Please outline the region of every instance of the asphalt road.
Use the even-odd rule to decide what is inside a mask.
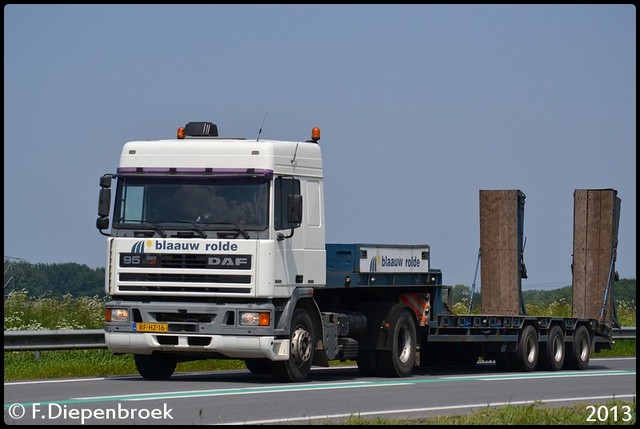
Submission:
[[[542,401],[552,406],[563,406],[578,403],[585,403],[584,419],[598,418],[597,412],[618,413],[619,420],[626,418],[623,410],[608,410],[600,408],[610,399],[630,400],[636,396],[636,357],[609,359],[591,359],[589,368],[584,371],[509,373],[498,372],[494,364],[481,362],[472,370],[417,368],[409,378],[389,378],[361,377],[356,367],[314,369],[306,383],[277,384],[271,376],[254,375],[247,371],[227,371],[200,373],[177,373],[166,381],[147,381],[138,376],[12,382],[4,384],[4,421],[6,425],[43,424],[175,425],[180,424],[304,424],[318,421],[338,423],[352,416],[392,419],[461,414],[483,407]]]

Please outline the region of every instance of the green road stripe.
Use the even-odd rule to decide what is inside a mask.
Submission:
[[[226,389],[169,392],[85,397],[40,402],[20,403],[26,407],[35,404],[41,405],[54,404],[72,404],[119,401],[137,401],[186,398],[214,396],[253,394],[333,389],[341,389],[375,387],[382,387],[428,383],[471,381],[489,381],[577,377],[596,376],[635,375],[637,371],[580,371],[578,372],[538,373],[506,374],[502,375],[458,376],[434,377],[422,378],[414,377],[409,379],[390,381],[332,383],[310,384],[301,384],[282,386],[272,386]],[[15,404],[5,404],[3,407],[7,408]]]

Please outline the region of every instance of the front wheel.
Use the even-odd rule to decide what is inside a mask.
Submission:
[[[291,323],[290,346],[290,354],[289,359],[282,361],[273,361],[271,364],[273,374],[276,379],[281,382],[301,382],[306,380],[310,372],[311,366],[313,360],[315,341],[315,335],[311,318],[305,310],[299,308],[294,311]]]
[[[142,377],[148,380],[164,380],[169,379],[176,369],[177,361],[174,357],[168,355],[155,353],[151,355],[134,355],[135,366]]]
[[[261,358],[254,358],[250,359],[245,359],[245,364],[248,370],[253,374],[259,375],[262,374],[269,374],[271,371],[271,361],[267,359]]]

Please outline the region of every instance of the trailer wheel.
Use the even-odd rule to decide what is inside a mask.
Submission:
[[[272,362],[268,359],[256,358],[250,359],[245,359],[245,364],[248,370],[253,374],[259,375],[263,374],[267,374],[271,373],[271,368],[270,363]]]
[[[134,359],[137,370],[142,377],[148,380],[164,380],[169,379],[176,369],[177,361],[174,357],[168,355],[155,353],[151,355],[140,355],[138,354],[134,355]]]
[[[311,318],[305,310],[299,308],[294,311],[291,324],[290,345],[290,358],[284,361],[273,361],[271,364],[273,374],[278,381],[283,382],[301,382],[306,380],[310,372],[312,362],[314,353],[315,335]]]
[[[406,309],[399,311],[392,311],[388,320],[390,324],[391,344],[391,350],[377,350],[378,363],[381,375],[389,377],[405,377],[410,376],[414,365],[417,351],[417,333],[415,324],[411,315]]]
[[[517,371],[528,372],[533,371],[536,367],[538,360],[539,350],[539,346],[537,338],[537,333],[534,327],[528,324],[523,330],[519,340],[518,349],[511,355],[512,359],[511,365],[513,369]]]
[[[585,370],[588,366],[590,358],[590,337],[587,330],[584,326],[580,326],[575,330],[573,341],[570,348],[569,348],[565,362],[565,369],[581,370]]]
[[[561,369],[565,360],[564,337],[562,329],[558,326],[553,326],[549,331],[547,338],[547,342],[540,345],[541,352],[540,357],[540,365],[542,369],[553,371],[557,371]]]

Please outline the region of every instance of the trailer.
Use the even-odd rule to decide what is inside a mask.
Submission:
[[[523,260],[524,212],[525,194],[519,190],[480,190],[480,218],[482,282],[482,314],[457,314],[453,312],[452,287],[442,285],[442,273],[429,267],[429,246],[327,245],[327,288],[316,291],[315,299],[323,309],[346,307],[343,311],[360,311],[370,323],[358,339],[357,353],[349,353],[350,358],[356,359],[360,370],[367,375],[409,375],[409,360],[420,366],[474,366],[479,360],[494,361],[501,371],[516,371],[586,369],[592,352],[612,348],[612,327],[618,327],[613,297],[614,269],[620,201],[615,190],[575,190],[573,286],[573,317],[544,317],[527,315],[522,295],[521,279],[527,276]],[[419,260],[423,271],[419,269],[407,262]],[[404,249],[411,250],[411,257],[397,254]],[[399,316],[399,307],[405,310],[404,319]],[[377,270],[386,261],[387,269]],[[403,372],[402,365],[404,360],[407,364]]]
[[[453,311],[452,286],[443,285],[443,273],[431,265],[429,244],[325,243],[323,178],[319,128],[313,128],[311,139],[302,142],[218,137],[216,124],[195,121],[178,130],[177,139],[125,143],[117,172],[102,175],[96,227],[108,237],[105,289],[110,298],[106,305],[105,336],[107,347],[115,354],[132,354],[140,374],[147,379],[168,379],[179,362],[204,359],[242,359],[253,374],[271,374],[280,382],[307,381],[312,365],[327,366],[334,360],[354,360],[364,376],[409,377],[416,366],[474,365],[481,359],[495,362],[500,371],[587,369],[591,352],[612,347],[612,328],[617,325],[613,292],[620,201],[614,189],[574,190],[573,309],[572,317],[544,317],[527,315],[520,281],[528,275],[523,261],[524,193],[519,190],[480,190],[480,245],[482,313],[457,314]],[[115,178],[118,184],[112,203],[111,186]]]

